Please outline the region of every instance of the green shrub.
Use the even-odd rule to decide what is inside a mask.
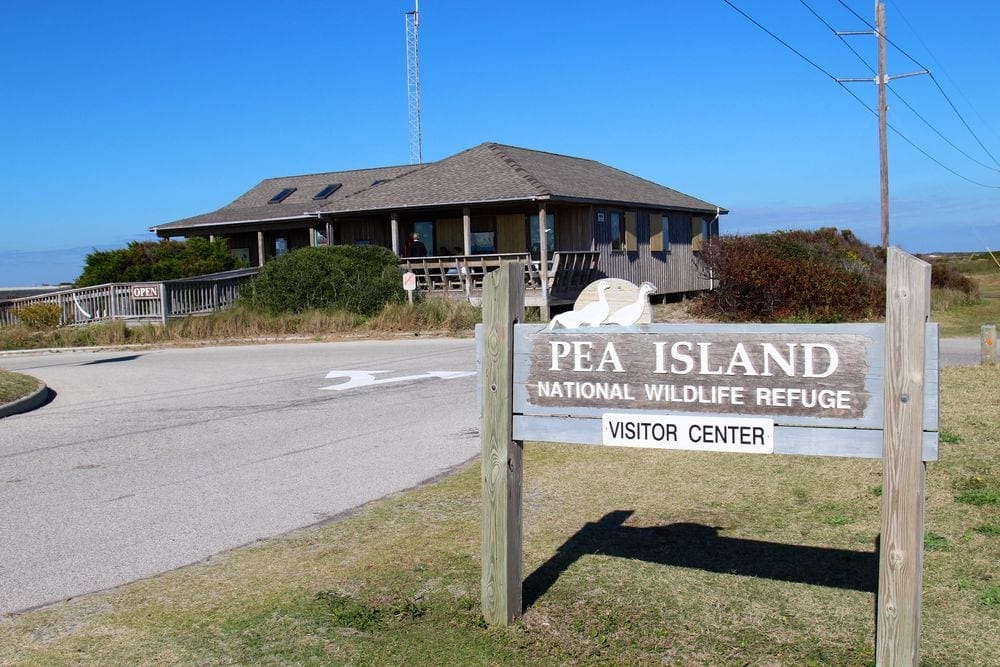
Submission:
[[[267,313],[300,312],[311,309],[337,309],[368,316],[378,312],[387,303],[403,302],[405,296],[397,257],[389,250],[375,246],[329,246],[297,249],[266,264],[244,292],[243,302],[250,309]]]
[[[204,238],[193,237],[184,241],[174,241],[165,239],[160,241],[132,242],[125,248],[107,251],[94,251],[86,257],[84,270],[75,283],[80,287],[116,282],[154,282],[196,276],[240,268],[244,263],[229,252],[226,239],[220,238],[210,241]]]
[[[716,289],[702,296],[695,309],[706,315],[726,320],[828,322],[875,319],[884,311],[885,265],[883,252],[859,241],[850,231],[825,228],[814,231],[788,231],[749,236],[726,236],[713,239],[705,245],[701,258],[703,273],[716,281]]]
[[[980,294],[978,282],[963,274],[948,262],[941,260],[931,261],[931,282],[932,288],[939,288],[961,292],[974,301],[979,301]]]
[[[61,318],[61,307],[55,303],[36,303],[19,307],[13,310],[14,314],[22,324],[30,329],[37,331],[51,330],[59,326]]]

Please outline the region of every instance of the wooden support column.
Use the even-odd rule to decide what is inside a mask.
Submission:
[[[265,264],[265,255],[264,234],[262,231],[258,231],[257,234],[258,256],[258,266],[261,267]]]
[[[400,255],[399,234],[398,213],[394,211],[390,213],[390,231],[392,251],[398,256]]]
[[[484,279],[481,369],[481,426],[482,550],[481,601],[483,616],[488,624],[508,625],[522,613],[522,462],[523,442],[513,441],[513,324],[523,320],[524,300],[524,268],[520,263],[512,262],[488,274]]]
[[[326,233],[327,245],[331,246],[334,245],[333,234],[333,224],[329,220],[326,224]]]
[[[919,665],[919,650],[924,524],[924,493],[925,465],[922,460],[922,444],[925,377],[925,327],[930,311],[930,265],[896,248],[889,248],[887,260],[886,345],[885,380],[885,420],[883,438],[881,520],[876,638],[876,665],[887,666]]]
[[[160,310],[161,324],[164,328],[166,327],[169,315],[169,304],[170,304],[168,292],[168,285],[165,283],[160,283],[159,287],[160,289]]]
[[[463,210],[463,232],[464,254],[467,255],[472,255],[472,243],[471,220],[471,213],[470,208],[466,207]]]
[[[541,290],[542,304],[540,308],[540,318],[542,322],[548,322],[550,318],[550,312],[548,300],[548,268],[547,225],[546,205],[544,201],[539,203],[539,236],[540,258],[539,274],[541,285]]]

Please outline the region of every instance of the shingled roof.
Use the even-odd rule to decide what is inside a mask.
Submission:
[[[492,143],[485,143],[395,179],[318,208],[322,213],[368,212],[420,207],[435,207],[543,199],[616,203],[716,213],[717,206],[592,160]]]
[[[493,143],[484,143],[434,163],[267,179],[230,204],[214,212],[153,227],[150,231],[314,217],[318,214],[344,214],[538,200],[595,202],[714,213],[720,209],[715,205],[608,166],[596,161]],[[326,200],[313,200],[314,195],[329,183],[341,183],[342,187]],[[283,202],[271,204],[267,202],[284,188],[297,188]]]
[[[313,217],[310,213],[325,203],[340,200],[371,187],[378,181],[385,181],[422,168],[427,165],[407,165],[273,178],[265,179],[229,204],[216,211],[155,226],[150,231],[164,230],[254,222],[261,222]],[[325,186],[340,183],[340,188],[323,201],[313,199]],[[295,188],[294,192],[279,203],[267,203],[285,188]]]

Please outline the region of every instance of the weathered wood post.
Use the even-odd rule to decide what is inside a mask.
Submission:
[[[160,283],[160,311],[161,324],[165,330],[167,323],[169,306],[168,285],[167,283]]]
[[[930,265],[896,248],[888,248],[887,262],[885,405],[882,468],[883,476],[876,641],[876,665],[884,666],[919,665],[919,652],[924,522],[924,490],[925,466],[922,460],[925,372],[925,325],[930,313]]]
[[[996,324],[987,324],[981,326],[981,364],[985,366],[994,366],[997,364],[996,341]]]
[[[522,443],[513,440],[513,324],[523,320],[524,302],[524,267],[518,263],[508,263],[484,278],[481,372],[482,512],[482,556],[481,601],[483,615],[487,623],[507,625],[521,614],[522,598],[522,539],[521,524],[522,502]]]

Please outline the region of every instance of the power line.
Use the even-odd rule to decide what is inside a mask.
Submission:
[[[829,23],[821,16],[808,4],[803,0],[798,0],[807,10],[830,30],[866,67],[873,75],[877,72],[859,52],[852,47],[848,41]]]
[[[872,108],[863,100],[836,77],[796,49],[757,21],[729,0],[721,0],[753,24],[819,71],[828,77],[836,83],[868,111],[878,116],[878,112]],[[889,129],[920,153],[943,169],[963,180],[978,186],[993,189],[1000,189],[1000,186],[983,183],[970,178],[947,166],[919,146],[891,124],[888,124]]]
[[[1000,162],[989,150],[973,130],[937,80],[932,72],[904,49],[882,34],[863,17],[860,15],[843,0],[838,0],[838,2],[855,16],[878,34],[901,53],[908,58],[918,66],[927,71],[933,83],[952,109],[962,123],[979,145],[998,167],[1000,167]]]
[[[982,115],[957,83],[950,75],[944,66],[937,58],[898,5],[890,0],[890,1],[896,12],[904,22],[930,57],[938,66],[940,70],[962,97],[965,102],[983,124],[996,136],[1000,137],[998,133]]]
[[[758,22],[729,0],[721,0],[760,29],[794,53],[835,82],[840,83],[835,76],[810,59]]]
[[[976,164],[989,170],[1000,172],[1000,169],[987,164],[972,156],[949,139],[928,120],[896,90],[887,82],[888,88],[899,101],[905,106],[933,132],[955,150]],[[830,30],[865,66],[873,75],[877,76],[877,72],[857,50],[845,39],[843,34],[838,31],[804,0],[798,1],[818,20]]]

